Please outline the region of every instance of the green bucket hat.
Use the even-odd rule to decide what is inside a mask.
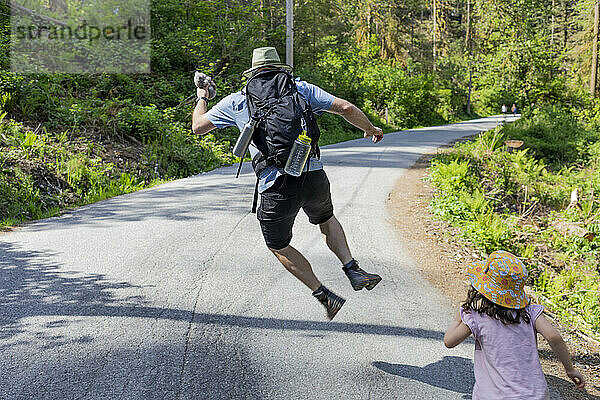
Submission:
[[[248,78],[258,69],[268,66],[272,66],[280,68],[290,72],[294,71],[292,67],[284,63],[282,63],[276,49],[273,47],[261,47],[253,50],[252,64],[252,68],[249,69],[243,72],[242,76]]]

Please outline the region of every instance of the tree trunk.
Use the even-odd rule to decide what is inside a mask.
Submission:
[[[555,17],[554,13],[555,7],[555,0],[552,0],[551,11],[551,36],[550,43],[551,49],[552,49],[554,42],[555,22]]]
[[[438,0],[432,0],[432,7],[433,13],[432,11],[433,23],[433,55],[433,71],[436,71],[436,59],[437,53],[436,55],[437,49],[436,45],[437,41],[436,35],[437,27],[437,16],[436,1]]]
[[[410,46],[410,56],[414,58],[414,19],[411,14],[411,27]]]
[[[469,76],[468,94],[467,103],[467,114],[470,115],[471,113],[471,104],[472,82],[472,61],[471,38],[471,7],[470,0],[467,0],[467,26],[465,39],[465,43],[469,56],[468,60]]]
[[[564,22],[563,43],[563,49],[567,47],[568,35],[568,0],[563,0],[564,4],[564,19],[563,24]]]
[[[596,96],[597,76],[598,49],[598,34],[600,14],[600,1],[596,0],[594,8],[594,26],[593,33],[594,31],[593,42],[592,59],[591,66],[590,91],[590,95],[594,97]]]
[[[470,34],[470,23],[471,25],[470,16],[471,11],[470,8],[470,0],[467,0],[467,24],[465,38],[465,46],[470,50],[469,44]]]
[[[259,10],[259,14],[263,22],[262,24],[261,35],[262,33],[261,38],[263,41],[266,37],[266,28],[267,24],[265,22],[265,12],[264,14],[265,6],[265,0],[260,0]]]
[[[471,113],[471,103],[472,83],[472,73],[471,60],[469,60],[469,81],[468,90],[467,109],[467,114],[470,115]]]
[[[293,28],[294,20],[293,16],[294,2],[293,0],[286,0],[286,64],[293,67],[293,52],[294,48],[293,41]]]
[[[420,16],[419,26],[422,27],[423,27],[424,6],[425,5],[421,5]],[[425,57],[424,56],[423,46],[419,46],[420,51],[419,52],[421,61],[423,62]]]

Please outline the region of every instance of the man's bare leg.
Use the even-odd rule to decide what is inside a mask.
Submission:
[[[353,259],[349,248],[343,228],[334,215],[329,220],[319,225],[321,231],[325,237],[326,243],[329,248],[338,258],[342,264],[346,265]]]
[[[336,295],[323,286],[314,274],[311,266],[304,256],[293,247],[288,245],[284,248],[279,250],[270,249],[273,253],[284,266],[284,267],[313,291],[313,296],[325,306],[328,318],[332,320],[339,310],[343,305],[346,300]]]
[[[343,265],[343,270],[350,281],[353,289],[357,291],[363,288],[370,290],[374,288],[381,280],[380,275],[368,273],[360,268],[357,262],[353,258],[350,251],[343,228],[334,215],[329,220],[324,223],[320,224],[321,231],[324,235],[328,247],[336,255]]]
[[[321,283],[314,274],[311,266],[307,259],[298,251],[289,245],[284,248],[279,250],[270,249],[273,253],[289,272],[301,281],[313,291],[317,290],[321,285]]]

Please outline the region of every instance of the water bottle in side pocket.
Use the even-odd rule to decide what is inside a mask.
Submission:
[[[247,150],[253,135],[256,124],[257,124],[257,120],[251,117],[244,127],[238,138],[233,150],[233,154],[239,158],[243,158]]]
[[[283,171],[288,174],[296,177],[301,175],[311,150],[311,138],[306,135],[306,131],[303,131],[296,140],[295,140]]]

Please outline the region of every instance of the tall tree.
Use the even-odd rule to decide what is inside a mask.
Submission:
[[[471,34],[471,0],[467,0],[467,13],[466,11],[467,18],[467,22],[465,38],[465,47],[467,48],[468,56],[468,60],[469,80],[468,85],[467,108],[467,114],[471,114],[471,105],[472,83],[472,57]]]
[[[433,59],[433,71],[436,71],[437,55],[437,44],[438,22],[438,7],[439,0],[432,0],[432,22],[433,26],[432,33],[432,47],[433,51],[432,55]]]
[[[596,0],[594,6],[594,23],[593,28],[592,51],[591,69],[590,80],[590,95],[595,98],[596,94],[597,80],[598,58],[598,34],[600,15],[600,1]]]

